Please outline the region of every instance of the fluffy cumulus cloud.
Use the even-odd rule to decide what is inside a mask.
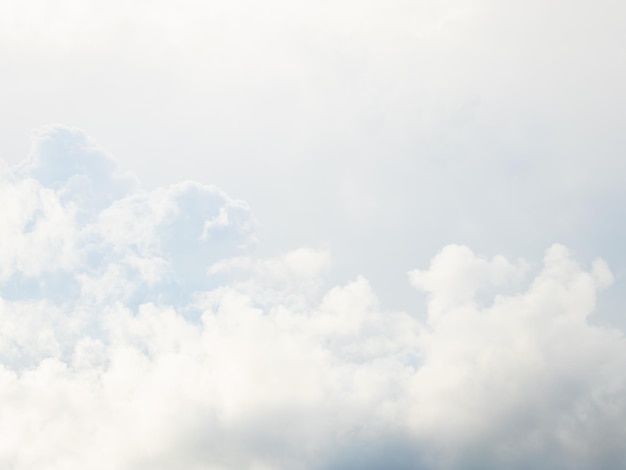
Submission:
[[[620,330],[590,324],[598,292],[612,284],[612,275],[604,260],[583,268],[561,244],[548,248],[541,265],[501,257],[485,258],[464,246],[446,245],[425,268],[410,271],[408,280],[425,298],[428,316],[385,309],[365,277],[327,289],[324,280],[333,263],[326,250],[301,249],[267,260],[253,256],[255,220],[249,207],[214,187],[188,181],[145,192],[131,176],[118,173],[114,162],[79,131],[50,126],[37,134],[30,159],[2,174],[0,189],[3,211],[0,238],[0,469],[276,469],[338,470],[343,469],[622,469],[626,464],[626,342]]]

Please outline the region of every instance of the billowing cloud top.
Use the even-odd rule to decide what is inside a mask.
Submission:
[[[189,181],[145,192],[131,176],[119,174],[112,160],[79,131],[53,126],[39,132],[29,160],[2,175],[0,193],[3,209],[0,246],[0,468],[13,469],[384,469],[622,469],[626,464],[626,343],[621,331],[588,323],[598,292],[612,284],[612,273],[601,259],[586,271],[561,244],[549,247],[539,270],[522,260],[480,257],[465,246],[445,246],[426,269],[410,271],[409,283],[426,294],[428,317],[385,310],[365,278],[325,290],[321,287],[332,260],[325,250],[300,249],[269,260],[252,257],[255,221],[249,207],[216,188]]]

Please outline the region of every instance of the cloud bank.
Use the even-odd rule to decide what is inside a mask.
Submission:
[[[588,269],[579,265],[564,245],[548,247],[541,266],[500,256],[486,259],[465,246],[447,245],[424,268],[411,270],[408,280],[426,299],[427,316],[385,309],[365,277],[327,289],[324,280],[333,263],[325,250],[301,249],[267,260],[253,256],[255,219],[249,206],[210,186],[188,181],[145,192],[133,177],[118,173],[114,162],[78,130],[49,126],[36,135],[31,158],[1,175],[0,196],[4,208],[0,234],[0,436],[0,469],[321,469],[622,469],[626,463],[626,342],[621,330],[589,324],[598,293],[614,280],[606,263],[599,259]]]

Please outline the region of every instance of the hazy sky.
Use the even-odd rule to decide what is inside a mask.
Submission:
[[[384,469],[616,469],[625,467],[626,409],[626,159],[626,7],[618,1],[409,1],[405,0],[259,1],[0,0],[0,206],[0,469]]]

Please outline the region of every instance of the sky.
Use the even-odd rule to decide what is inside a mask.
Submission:
[[[369,0],[293,1],[0,0],[0,469],[281,469],[326,470],[623,469],[626,465],[626,251],[623,244],[626,234],[626,50],[626,7],[618,1]]]

